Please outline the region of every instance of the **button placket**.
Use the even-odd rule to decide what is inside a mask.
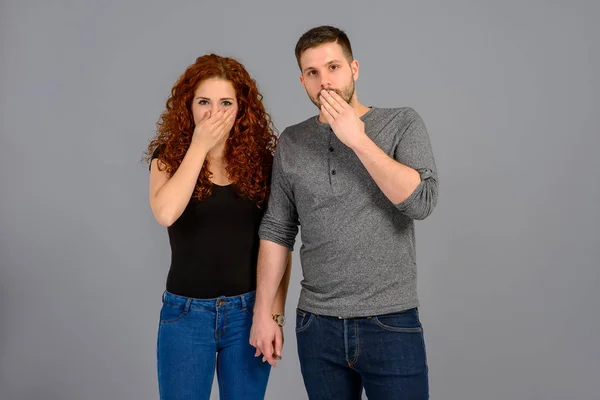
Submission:
[[[328,174],[332,192],[335,193],[339,191],[339,170],[338,159],[340,155],[338,152],[338,141],[335,140],[336,138],[335,134],[331,128],[329,128],[329,143],[327,148],[329,163],[328,162],[329,167]]]

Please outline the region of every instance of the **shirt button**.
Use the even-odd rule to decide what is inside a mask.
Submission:
[[[332,152],[334,151],[334,148],[333,147],[329,147],[329,151]]]
[[[335,175],[336,173],[335,169],[334,171],[333,169],[331,172],[332,175]]]

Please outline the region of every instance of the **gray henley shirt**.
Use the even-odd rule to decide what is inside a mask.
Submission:
[[[367,135],[385,152],[397,161],[418,171],[422,181],[409,198],[399,204],[393,204],[382,192],[354,152],[339,141],[328,124],[324,124],[315,117],[285,129],[280,135],[274,158],[270,196],[267,208],[259,230],[259,237],[293,249],[299,226],[301,233],[300,257],[303,274],[302,287],[298,307],[315,314],[342,317],[363,317],[403,311],[418,306],[414,222],[430,215],[436,205],[438,194],[437,172],[428,134],[422,119],[412,108],[372,108],[361,117]]]

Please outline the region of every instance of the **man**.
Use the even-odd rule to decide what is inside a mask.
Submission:
[[[319,115],[283,130],[275,153],[270,200],[259,232],[260,240],[257,294],[250,342],[272,366],[281,356],[282,334],[270,311],[277,288],[286,268],[286,256],[293,245],[300,224],[302,245],[300,251],[303,279],[296,319],[297,345],[303,379],[310,399],[361,399],[363,386],[369,399],[428,399],[428,372],[423,334],[417,308],[414,220],[424,219],[434,210],[438,195],[437,173],[427,131],[419,115],[412,108],[385,108],[367,107],[358,101],[354,83],[359,77],[359,64],[353,57],[347,34],[335,27],[321,26],[308,31],[298,41],[295,52],[301,72],[300,80],[311,100],[319,109]]]

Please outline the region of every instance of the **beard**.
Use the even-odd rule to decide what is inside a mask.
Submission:
[[[355,83],[352,78],[351,81],[347,86],[342,89],[322,88],[326,90],[331,90],[337,93],[346,103],[350,104],[355,92]],[[311,96],[307,90],[307,94],[312,103],[320,110],[321,104],[318,98],[319,94],[315,97]]]

